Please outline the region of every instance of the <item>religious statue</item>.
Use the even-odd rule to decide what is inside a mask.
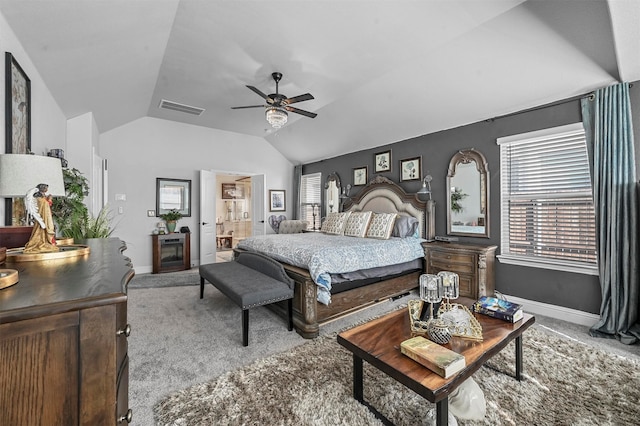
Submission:
[[[31,235],[29,240],[25,246],[23,253],[35,253],[58,252],[59,248],[55,242],[55,231],[51,208],[52,201],[51,195],[47,195],[48,188],[48,184],[38,184],[36,187],[28,191],[25,197],[25,202],[28,215],[35,221]]]

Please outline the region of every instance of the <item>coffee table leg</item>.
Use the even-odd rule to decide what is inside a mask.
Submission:
[[[353,353],[353,390],[354,398],[358,401],[362,403],[364,402],[363,397],[363,359],[354,354]]]
[[[444,426],[448,425],[448,397],[447,397],[436,403],[436,426]]]
[[[516,352],[515,355],[516,359],[516,363],[515,367],[516,369],[515,373],[517,381],[521,381],[522,363],[523,352],[522,339],[522,335],[515,338],[515,348]]]

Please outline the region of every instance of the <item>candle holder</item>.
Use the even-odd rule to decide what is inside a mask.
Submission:
[[[446,271],[440,271],[437,275],[440,279],[442,287],[442,297],[446,300],[443,307],[447,310],[451,308],[450,300],[459,298],[459,277],[457,273]]]
[[[419,320],[424,321],[428,312],[428,318],[430,320],[435,318],[434,313],[434,304],[441,302],[442,296],[441,279],[437,275],[431,274],[422,274],[419,280],[420,294],[420,298],[423,302],[423,304]],[[427,310],[427,303],[428,305],[428,311]]]

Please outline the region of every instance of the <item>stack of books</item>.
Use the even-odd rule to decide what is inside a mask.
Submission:
[[[464,356],[421,336],[416,336],[402,342],[400,347],[401,353],[407,356],[438,374],[444,378],[448,378],[460,371],[467,365]]]
[[[515,323],[523,318],[523,312],[522,305],[507,301],[499,298],[487,296],[483,296],[472,305],[472,311],[485,315],[500,319],[508,322]]]

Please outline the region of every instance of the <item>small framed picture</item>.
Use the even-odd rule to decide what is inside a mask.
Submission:
[[[353,171],[353,185],[356,186],[361,186],[366,185],[367,181],[367,166],[363,166],[363,167],[354,168]]]
[[[411,158],[400,161],[400,181],[421,180],[421,156],[418,157]]]
[[[286,195],[285,190],[269,190],[270,212],[281,211],[286,211],[285,193]]]
[[[386,151],[374,154],[374,169],[375,173],[386,172],[391,172],[391,150]]]

